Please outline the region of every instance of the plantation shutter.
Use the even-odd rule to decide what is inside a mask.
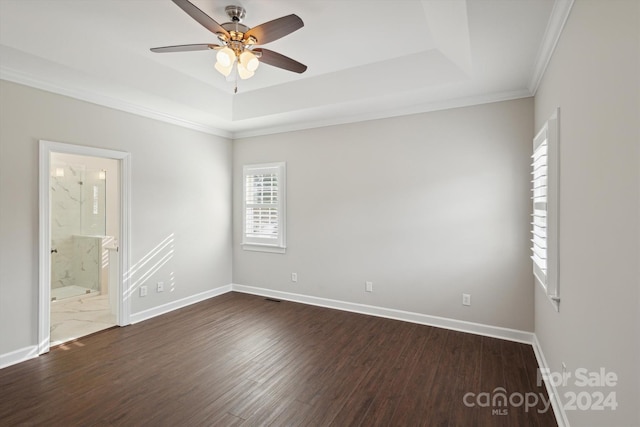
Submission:
[[[536,280],[544,289],[546,294],[558,311],[560,299],[559,290],[559,251],[558,236],[559,186],[560,165],[559,158],[559,112],[557,108],[534,139],[533,144],[531,189],[532,193],[532,214],[531,233],[533,270]]]
[[[284,191],[285,167],[284,163],[274,163],[272,164],[248,165],[243,168],[244,182],[244,210],[243,233],[243,244],[281,248],[285,248],[284,235]]]
[[[532,257],[534,264],[534,273],[540,282],[546,287],[547,279],[547,229],[548,231],[547,222],[548,167],[548,142],[546,129],[538,136],[532,159],[532,198],[533,202],[532,227]]]

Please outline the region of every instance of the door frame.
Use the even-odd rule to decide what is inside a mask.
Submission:
[[[131,214],[130,210],[131,186],[131,153],[105,149],[43,140],[39,140],[39,281],[38,304],[38,354],[48,353],[50,346],[50,333],[51,253],[51,222],[50,189],[52,172],[51,167],[51,153],[72,154],[113,159],[119,162],[120,229],[118,257],[119,259],[117,325],[122,326],[130,324],[131,305],[129,272],[130,268],[130,228]]]

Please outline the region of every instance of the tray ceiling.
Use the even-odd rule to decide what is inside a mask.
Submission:
[[[207,51],[155,54],[148,48],[169,45],[217,42],[216,38],[169,0],[1,0],[0,5],[0,77],[17,82],[214,133],[232,137],[396,115],[532,95],[542,50],[557,8],[554,0],[270,0],[191,0],[197,6],[219,22],[227,22],[224,6],[237,3],[248,10],[243,22],[250,27],[292,13],[302,17],[305,27],[265,46],[308,65],[308,71],[300,75],[262,64],[251,79],[238,81],[238,94],[233,93],[234,85],[214,70],[215,52]]]

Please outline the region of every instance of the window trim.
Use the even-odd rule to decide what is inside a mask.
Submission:
[[[533,266],[534,279],[542,288],[555,309],[559,311],[560,296],[559,277],[559,244],[558,239],[559,193],[559,121],[560,109],[558,107],[546,122],[533,140],[533,148],[534,156],[538,147],[546,141],[547,149],[547,179],[546,188],[547,192],[546,215],[546,275],[543,276],[534,259]],[[532,194],[532,219],[534,207]],[[532,193],[533,191],[533,178],[532,180]]]
[[[244,250],[275,253],[282,254],[286,252],[286,162],[273,162],[272,163],[250,164],[244,165],[242,178],[243,182],[242,199],[242,241],[241,245]],[[246,196],[247,192],[247,176],[248,176],[269,169],[274,169],[278,178],[278,201],[277,205],[278,213],[278,236],[275,243],[262,242],[248,239],[246,231],[247,219],[247,200]]]

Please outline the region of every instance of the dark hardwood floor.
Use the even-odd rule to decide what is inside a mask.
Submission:
[[[0,425],[95,426],[232,426],[236,425],[313,426],[333,425],[342,426],[556,426],[551,407],[546,412],[542,403],[527,410],[519,398],[547,397],[544,388],[536,385],[536,362],[531,346],[459,332],[288,302],[273,302],[257,296],[231,293],[131,326],[108,330],[52,350],[49,354],[0,370]],[[502,407],[499,399],[491,403],[501,390],[513,402]]]

